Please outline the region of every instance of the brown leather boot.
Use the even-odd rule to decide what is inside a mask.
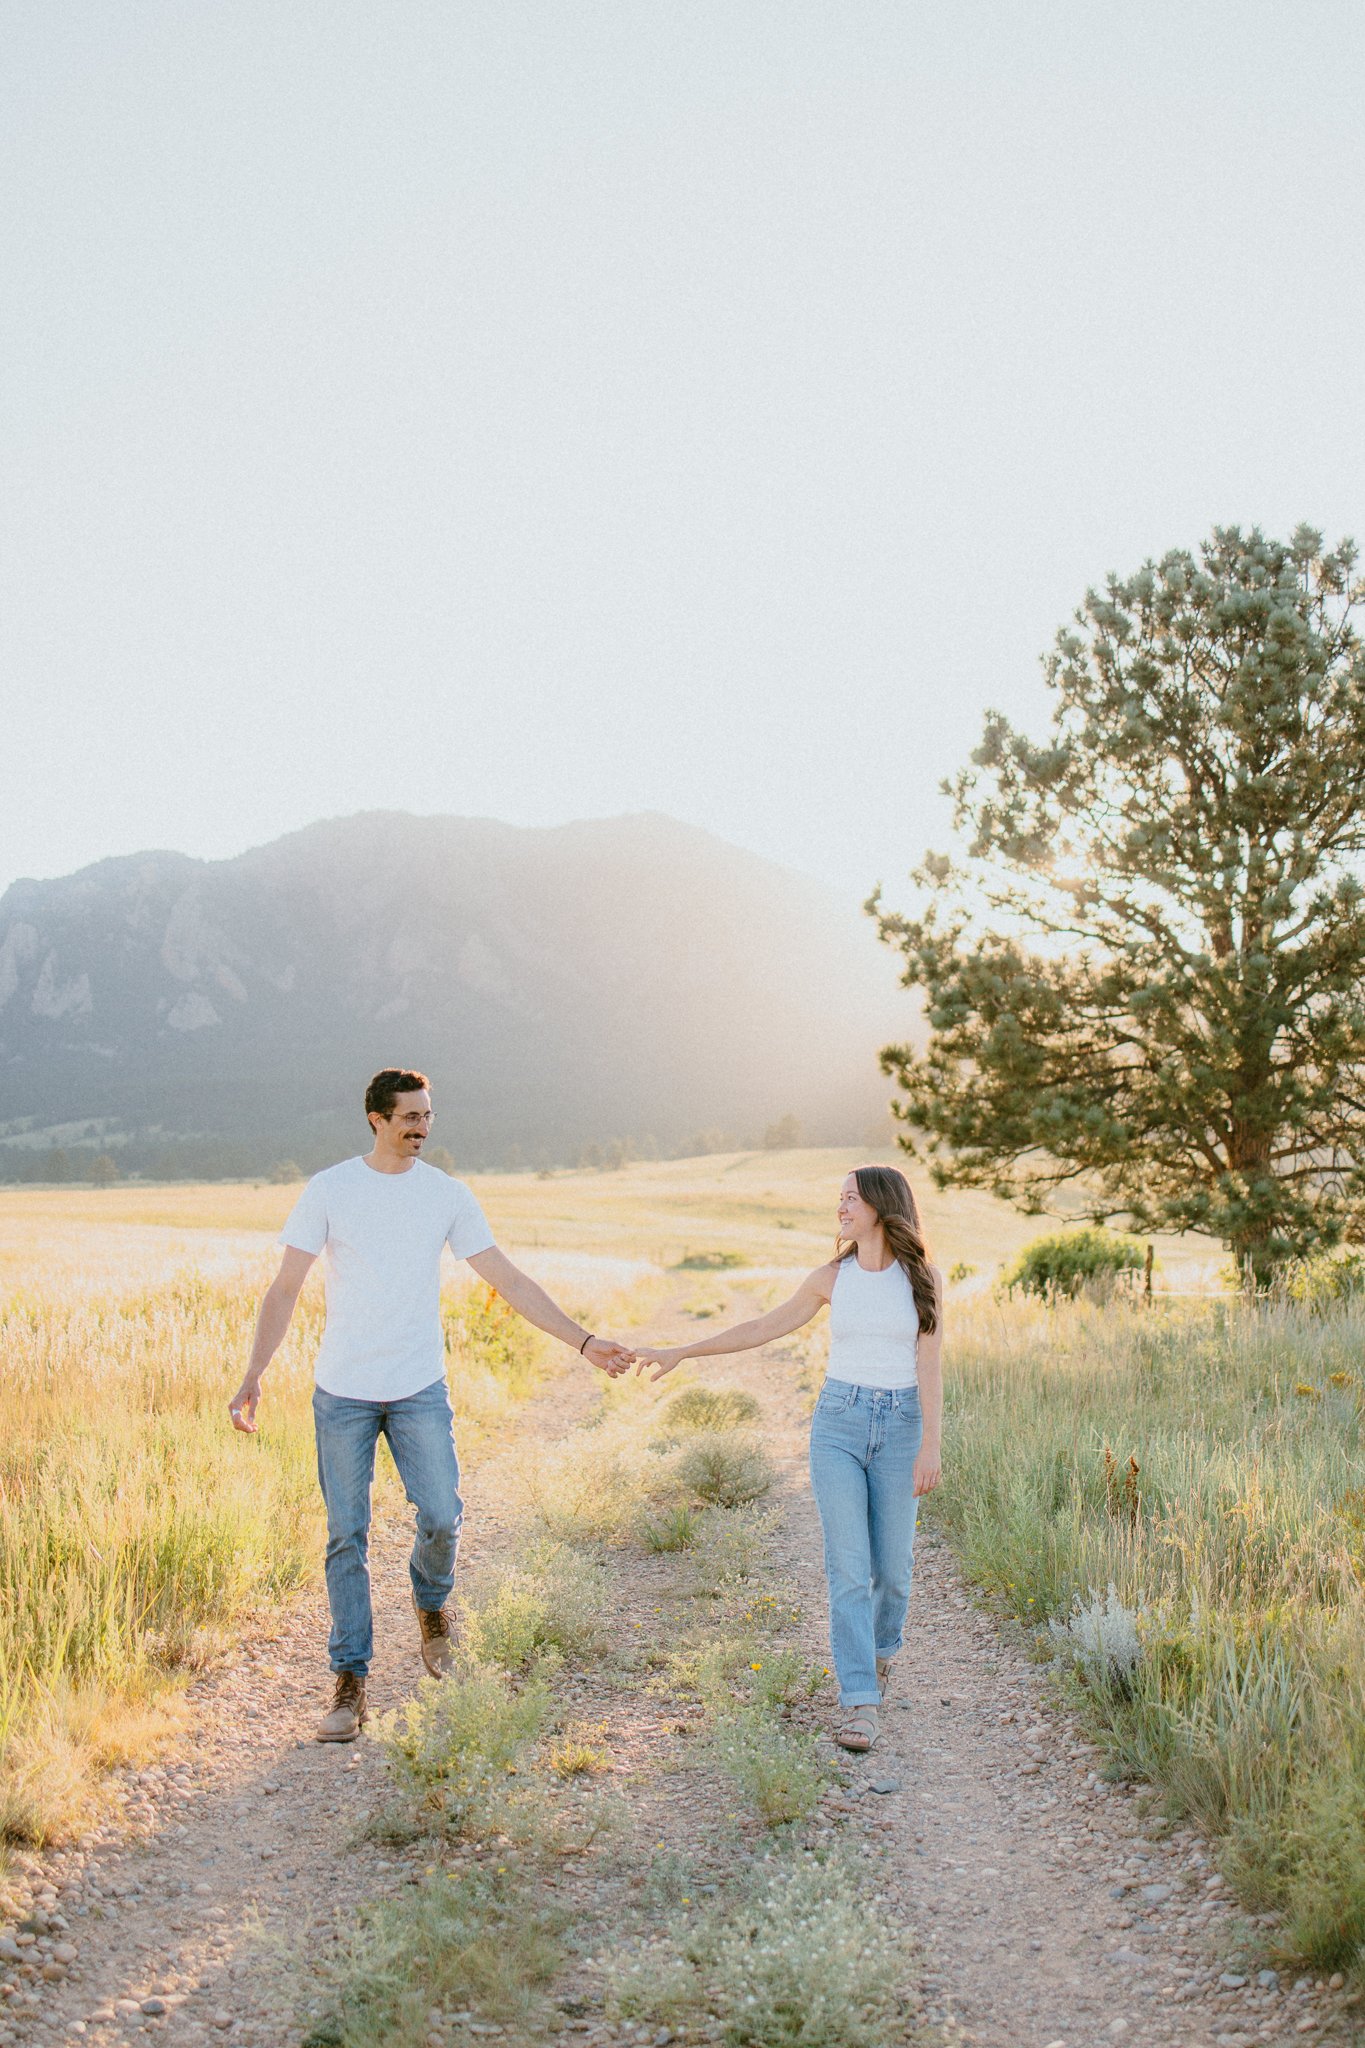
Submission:
[[[354,1672],[344,1671],[337,1674],[332,1708],[317,1727],[316,1740],[323,1742],[348,1742],[356,1739],[368,1717],[364,1679]]]
[[[454,1650],[450,1620],[444,1607],[438,1610],[426,1610],[418,1606],[414,1590],[413,1605],[419,1622],[421,1655],[427,1671],[438,1678],[448,1675],[454,1662]]]

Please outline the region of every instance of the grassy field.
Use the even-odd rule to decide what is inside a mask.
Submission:
[[[998,1295],[991,1284],[1020,1246],[1047,1227],[981,1197],[928,1195],[924,1210],[935,1255],[951,1272],[945,1489],[934,1506],[982,1597],[1029,1629],[1111,1747],[1115,1768],[1143,1777],[1220,1839],[1225,1870],[1252,1909],[1274,1910],[1285,1959],[1352,1966],[1365,1944],[1365,1480],[1361,1468],[1365,1312],[1249,1305],[1214,1294],[1222,1255],[1207,1245],[1158,1244],[1158,1278],[1170,1292],[1151,1309],[1124,1300],[1050,1308]],[[308,1440],[307,1363],[321,1307],[313,1287],[273,1381],[270,1439],[244,1446],[228,1434],[220,1411],[245,1355],[255,1301],[293,1188],[238,1185],[6,1191],[1,1194],[0,1336],[13,1412],[22,1419],[0,1454],[0,1829],[29,1839],[80,1824],[103,1761],[149,1742],[176,1674],[202,1660],[254,1605],[275,1603],[317,1565],[317,1514]],[[484,1177],[475,1184],[503,1244],[603,1326],[625,1309],[644,1319],[668,1272],[695,1260],[696,1316],[709,1313],[707,1258],[742,1261],[761,1299],[826,1254],[845,1155],[830,1151],[720,1156],[605,1172]],[[529,1382],[530,1370],[476,1296],[452,1290],[456,1401],[489,1426]]]
[[[470,1182],[507,1250],[563,1255],[567,1273],[581,1266],[595,1283],[614,1269],[590,1261],[622,1262],[636,1272],[648,1264],[667,1268],[698,1252],[726,1251],[757,1267],[807,1269],[830,1254],[839,1185],[857,1157],[840,1150],[717,1154],[693,1160],[636,1163],[617,1170],[474,1176]],[[273,1253],[275,1235],[299,1192],[298,1187],[246,1183],[172,1184],[89,1188],[0,1189],[0,1291],[21,1287],[107,1285],[122,1270],[133,1284],[169,1277],[184,1263],[224,1272]],[[970,1267],[969,1283],[982,1286],[1048,1225],[976,1192],[940,1194],[916,1175],[930,1246],[944,1268]],[[1177,1289],[1215,1287],[1224,1255],[1202,1239],[1157,1239],[1161,1278]]]
[[[1033,1630],[1125,1774],[1156,1785],[1170,1814],[1192,1814],[1222,1846],[1221,1863],[1249,1908],[1275,1914],[1272,1948],[1289,1964],[1360,1969],[1365,1953],[1365,1489],[1362,1485],[1365,1311],[1341,1306],[1324,1315],[1231,1299],[1220,1303],[972,1306],[959,1318],[952,1338],[951,1413],[940,1513],[968,1573],[995,1606]]]

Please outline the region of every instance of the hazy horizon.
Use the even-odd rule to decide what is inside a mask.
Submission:
[[[947,836],[938,782],[966,759],[988,704],[1035,728],[1045,715],[1039,658],[1090,584],[1225,524],[1321,524],[1330,540],[1361,526],[1359,376],[1364,291],[1336,213],[1364,178],[1365,13],[1334,0],[1287,19],[1263,0],[1144,7],[866,4],[509,5],[197,10],[19,3],[0,29],[8,317],[0,331],[0,455],[8,474],[0,619],[10,773],[0,831],[0,888],[151,846],[222,859],[323,818],[387,808],[543,825],[656,810],[833,884],[853,903]]]

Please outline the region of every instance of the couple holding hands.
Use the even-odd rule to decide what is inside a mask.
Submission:
[[[582,1329],[498,1248],[471,1190],[419,1157],[434,1118],[426,1075],[393,1067],[375,1074],[364,1095],[373,1148],[311,1178],[281,1231],[281,1267],[261,1303],[248,1369],[228,1408],[235,1429],[255,1434],[263,1374],[284,1337],[309,1268],[324,1256],[327,1319],[315,1366],[314,1408],[319,1478],[327,1514],[326,1583],[331,1619],[332,1704],[316,1731],[319,1741],[350,1742],[367,1719],[365,1685],[373,1648],[368,1543],[377,1439],[385,1436],[417,1522],[410,1574],[423,1663],[438,1678],[452,1666],[450,1599],[463,1514],[439,1308],[441,1252],[446,1244],[518,1313],[610,1376],[650,1368],[656,1381],[684,1360],[739,1352],[788,1336],[830,1307],[830,1358],[811,1426],[810,1471],[823,1529],[832,1650],[841,1703],[834,1738],[848,1750],[869,1750],[907,1614],[918,1499],[938,1484],[942,1409],[942,1282],[928,1260],[910,1187],[896,1168],[860,1167],[848,1175],[838,1197],[836,1255],[769,1313],[676,1348],[626,1347]]]

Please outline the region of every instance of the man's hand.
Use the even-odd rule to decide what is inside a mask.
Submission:
[[[613,1378],[624,1374],[635,1361],[636,1353],[609,1339],[593,1336],[586,1344],[581,1355],[591,1364]]]
[[[941,1456],[937,1447],[923,1447],[918,1454],[915,1463],[913,1477],[913,1492],[916,1499],[925,1496],[939,1486],[941,1475]]]
[[[261,1383],[259,1378],[249,1373],[229,1403],[229,1412],[234,1428],[242,1433],[252,1434],[257,1433],[256,1413],[260,1398]]]
[[[675,1347],[671,1349],[644,1347],[637,1350],[634,1355],[638,1375],[650,1366],[654,1368],[650,1375],[651,1383],[659,1381],[682,1361],[686,1347]]]

